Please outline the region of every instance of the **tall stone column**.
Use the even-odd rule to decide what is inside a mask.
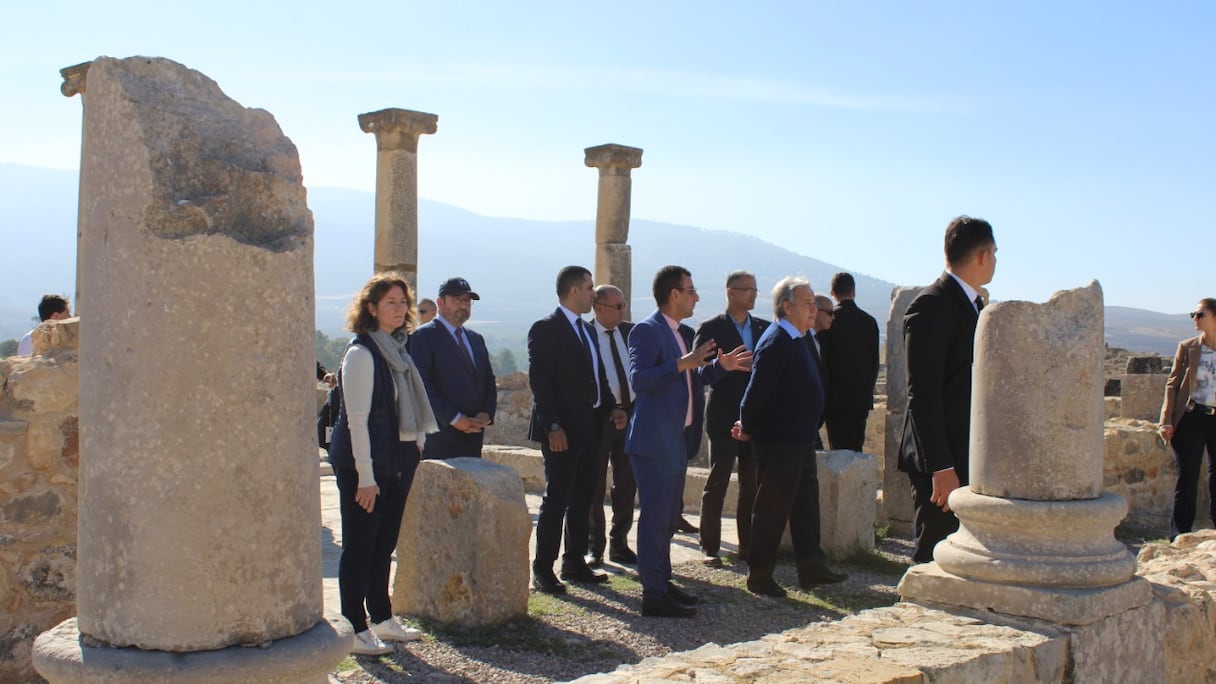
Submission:
[[[615,144],[606,144],[585,149],[585,166],[599,168],[599,178],[596,223],[596,247],[594,280],[598,284],[613,284],[623,292],[626,306],[626,320],[631,320],[631,247],[627,244],[631,206],[631,169],[641,166],[642,149]]]
[[[419,135],[434,134],[437,130],[437,115],[402,109],[391,108],[358,115],[358,121],[363,132],[375,134],[377,143],[377,181],[376,192],[374,272],[397,271],[404,275],[413,290],[417,293],[418,249],[417,147]]]
[[[83,201],[85,197],[85,179],[83,175],[83,159],[88,147],[88,141],[82,126],[82,159],[81,166],[82,170],[78,183],[78,213],[76,255],[76,279],[74,297],[72,304],[76,316],[82,315],[84,311],[81,300],[82,289],[80,285],[82,265],[84,257],[81,247],[82,240],[81,227],[81,220],[85,209]],[[82,110],[85,104],[85,96],[87,75],[91,62],[85,62],[60,69],[63,80],[61,87],[61,92],[66,98],[79,94],[81,98]],[[87,122],[87,117],[82,113],[82,119]]]
[[[323,615],[318,465],[314,457],[314,357],[313,228],[296,149],[269,113],[233,102],[206,76],[167,59],[102,57],[89,67],[89,105],[86,109],[82,228],[85,246],[80,288],[90,294],[89,319],[80,336],[80,453],[76,617],[37,637],[34,666],[51,683],[197,681],[322,682],[352,643],[349,624]]]
[[[1152,593],[1144,580],[1134,578],[1135,559],[1112,532],[1128,511],[1125,500],[1103,490],[1104,414],[1103,398],[1103,301],[1100,286],[1095,282],[1084,288],[1057,293],[1045,304],[1011,301],[985,307],[976,334],[971,416],[970,485],[952,493],[948,503],[960,520],[960,530],[935,547],[935,562],[910,568],[898,588],[906,599],[966,606],[1080,626],[1148,604]]]

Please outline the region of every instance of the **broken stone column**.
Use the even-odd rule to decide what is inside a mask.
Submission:
[[[466,627],[492,626],[526,615],[529,590],[529,539],[531,527],[522,480],[510,467],[479,458],[458,458],[446,460],[424,460],[420,463],[409,495],[397,547],[398,564],[392,596],[394,613],[426,617]]]
[[[627,244],[631,206],[631,169],[640,167],[643,150],[618,144],[605,144],[585,149],[585,166],[599,168],[599,179],[596,224],[596,249],[594,281],[598,284],[612,284],[622,290],[626,307],[625,320],[630,320],[631,296],[631,247]]]
[[[1143,605],[1152,594],[1142,581],[1132,580],[1136,560],[1112,532],[1128,511],[1123,498],[1103,491],[1103,306],[1100,286],[1095,282],[1084,288],[1057,293],[1045,304],[1011,301],[987,306],[977,328],[973,382],[970,457],[970,486],[955,491],[948,502],[960,520],[960,530],[936,546],[934,563],[913,567],[901,583],[899,592],[907,598],[974,607],[1080,625]]]
[[[83,258],[80,247],[81,239],[81,220],[83,216],[84,206],[83,199],[85,195],[85,179],[83,175],[83,156],[88,143],[82,139],[82,172],[78,184],[78,213],[76,255],[76,285],[73,299],[71,303],[77,316],[81,315],[84,310],[81,305],[81,290],[80,283]],[[87,74],[91,61],[63,68],[59,71],[64,80],[60,88],[63,95],[70,98],[77,94],[81,97],[82,109],[85,103],[85,90]]]
[[[1103,489],[1103,301],[1100,286],[1094,281],[1087,287],[1057,293],[1045,304],[1011,301],[987,306],[980,317],[976,335],[970,437],[970,485],[952,492],[948,503],[960,521],[960,529],[935,547],[935,562],[911,567],[897,588],[905,601],[963,607],[1038,620],[1061,628],[1068,637],[1071,675],[1075,681],[1161,681],[1164,674],[1162,640],[1154,637],[1164,626],[1163,612],[1147,581],[1134,576],[1135,559],[1112,532],[1128,511],[1124,499]],[[1110,644],[1120,644],[1114,655]]]
[[[908,307],[923,288],[919,287],[897,287],[892,290],[886,337],[886,376],[887,410],[884,417],[885,433],[882,476],[883,504],[880,518],[891,532],[908,535],[912,533],[913,502],[910,483],[906,473],[899,471],[898,458],[908,399],[907,393],[906,358],[903,335],[903,318]]]
[[[350,628],[343,619],[323,616],[318,479],[313,423],[313,230],[296,149],[267,111],[242,108],[205,75],[163,58],[100,58],[88,67],[81,232],[84,250],[81,289],[90,295],[90,318],[80,333],[80,456],[76,579],[77,615],[36,639],[34,666],[51,683],[94,681],[198,681],[321,682],[351,646]]]
[[[417,151],[419,136],[437,132],[437,115],[395,108],[391,108],[358,115],[359,125],[364,132],[375,134],[377,143],[377,171],[375,227],[374,272],[396,271],[404,276],[413,291],[417,293],[418,235]]]
[[[1127,419],[1148,420],[1155,423],[1159,421],[1166,386],[1170,370],[1169,360],[1155,356],[1132,356],[1128,358],[1120,384],[1120,405],[1122,418]]]

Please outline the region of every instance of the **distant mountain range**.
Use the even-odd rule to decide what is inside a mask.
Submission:
[[[555,307],[554,278],[560,268],[569,264],[594,265],[594,220],[551,222],[481,216],[450,205],[423,200],[419,202],[421,296],[434,296],[441,281],[456,274],[467,278],[483,299],[475,304],[471,325],[487,336],[490,345],[522,351],[528,325]],[[663,264],[678,263],[690,269],[702,297],[694,322],[722,311],[725,275],[742,267],[756,273],[762,293],[784,275],[806,275],[817,292],[826,293],[832,273],[848,269],[858,280],[857,304],[877,318],[884,333],[893,284],[858,272],[857,265],[832,265],[747,235],[634,219],[630,229],[634,271],[632,308],[635,319],[648,314],[655,307],[649,294],[651,277]],[[77,188],[78,172],[0,164],[0,240],[3,268],[0,272],[0,339],[20,336],[27,330],[38,299],[44,291],[70,293],[74,290]],[[344,309],[372,269],[374,210],[374,193],[332,188],[309,188],[308,202],[315,219],[317,327],[331,336],[341,334]],[[1179,340],[1193,333],[1187,316],[1113,306],[1106,307],[1106,342],[1135,351],[1172,354]],[[757,315],[770,317],[764,294],[757,300]]]

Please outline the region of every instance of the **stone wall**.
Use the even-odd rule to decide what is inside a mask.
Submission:
[[[1163,537],[1169,527],[1166,521],[1172,509],[1173,490],[1177,474],[1172,452],[1159,437],[1155,423],[1143,420],[1125,419],[1112,419],[1105,422],[1104,488],[1125,498],[1129,507],[1128,520],[1134,524],[1159,527]],[[1206,525],[1209,519],[1209,495],[1206,485],[1201,482],[1197,499],[1197,525]]]
[[[77,346],[79,319],[45,322],[34,335],[35,355],[0,359],[0,607],[0,681],[28,681],[36,677],[30,658],[33,639],[75,613],[75,576],[77,503],[76,486],[79,453],[77,388],[78,384]]]

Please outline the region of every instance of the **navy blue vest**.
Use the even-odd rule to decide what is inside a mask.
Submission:
[[[373,470],[376,475],[394,475],[404,472],[408,456],[403,442],[399,438],[399,421],[395,398],[394,383],[390,369],[377,346],[366,334],[360,334],[352,342],[362,346],[372,354],[374,364],[372,400],[368,422]],[[344,393],[343,398],[333,429],[328,461],[335,467],[355,469]],[[358,483],[362,486],[370,486],[370,483]]]

